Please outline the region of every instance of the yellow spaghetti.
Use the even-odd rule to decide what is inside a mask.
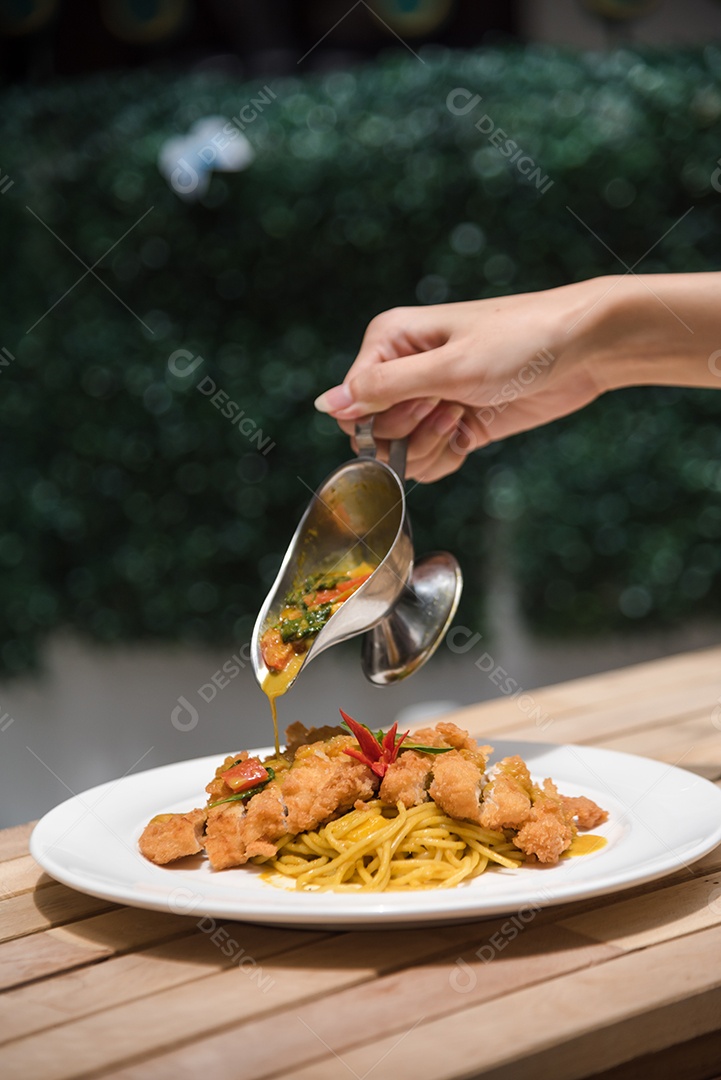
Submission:
[[[523,854],[500,832],[493,832],[475,824],[452,820],[432,801],[407,809],[399,802],[394,808],[375,800],[332,821],[316,830],[280,839],[275,857],[257,857],[252,861],[267,868],[262,877],[274,884],[288,887],[282,879],[295,879],[295,888],[304,891],[339,891],[372,892],[391,890],[413,890],[455,886],[480,874],[491,864],[516,869],[523,861]]]

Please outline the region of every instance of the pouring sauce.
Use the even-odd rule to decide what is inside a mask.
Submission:
[[[274,732],[274,742],[276,759],[280,757],[279,731],[277,717],[277,699],[285,693],[294,679],[303,663],[303,654],[296,654],[282,671],[274,672],[270,671],[265,677],[261,686],[269,701]]]
[[[315,638],[339,607],[365,583],[377,567],[364,561],[349,569],[320,572],[308,577],[285,597],[277,620],[265,628],[260,640],[261,655],[268,670],[261,687],[269,701],[274,731],[275,755],[279,758],[280,750],[277,716],[277,699],[285,693],[296,677]]]

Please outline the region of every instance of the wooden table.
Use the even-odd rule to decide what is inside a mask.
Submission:
[[[45,1080],[97,1076],[141,1080],[193,1080],[214,1075],[247,1080],[279,1076],[302,1080],[348,1078],[435,1080],[476,1076],[559,1080],[601,1074],[619,1078],[707,1078],[721,1073],[721,848],[667,878],[616,895],[543,910],[487,964],[481,946],[511,938],[506,918],[431,929],[346,933],[268,928],[235,922],[199,927],[198,919],[122,907],[82,895],[46,877],[27,853],[29,825],[0,832],[1,871],[0,974],[5,1007],[0,1013],[0,1075],[6,1080]],[[717,782],[721,779],[721,647],[533,691],[534,703],[554,721],[546,727],[530,720],[529,704],[504,698],[460,711],[453,717],[484,739],[503,736],[583,743],[643,754],[690,769]]]

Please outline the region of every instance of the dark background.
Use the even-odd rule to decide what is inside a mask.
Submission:
[[[95,0],[59,0],[51,3],[5,3],[0,6],[0,61],[6,82],[72,77],[100,71],[131,69],[153,64],[177,69],[203,63],[242,72],[248,77],[294,73],[299,57],[314,49],[305,71],[371,61],[382,51],[395,43],[394,30],[417,45],[432,42],[445,47],[470,48],[519,38],[518,6],[511,0],[419,0],[375,0],[376,19],[367,6],[328,0],[257,0],[250,2],[219,0],[117,0],[108,3]],[[317,42],[340,20],[326,40]]]

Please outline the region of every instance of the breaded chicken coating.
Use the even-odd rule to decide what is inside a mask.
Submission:
[[[162,865],[183,857],[201,852],[203,845],[203,830],[207,812],[203,809],[195,809],[186,813],[159,814],[152,819],[145,828],[139,840],[139,847],[142,854],[155,863]]]
[[[429,789],[431,797],[436,803],[449,817],[479,823],[480,817],[480,799],[484,776],[477,763],[462,755],[462,751],[452,750],[447,753],[435,757],[433,765],[433,778]]]
[[[512,841],[519,849],[545,863],[555,863],[571,843],[576,831],[572,813],[565,808],[563,802],[551,780],[545,780],[542,788],[533,783],[526,763],[517,755],[503,759],[495,768],[494,774],[484,790],[480,824],[491,829],[507,829],[518,830]]]
[[[493,830],[500,830],[506,828],[518,828],[526,819],[530,811],[534,787],[529,771],[520,757],[514,756],[503,759],[495,768],[493,777],[484,787],[480,823],[483,827]]]
[[[568,813],[575,818],[579,828],[586,829],[594,828],[608,820],[608,812],[599,807],[594,801],[584,796],[571,797],[560,795],[561,799]]]
[[[210,809],[208,813],[205,846],[212,867],[216,870],[243,864],[253,857],[260,855],[270,857],[276,853],[278,840],[287,833],[285,810],[279,785],[271,782],[265,789],[250,799],[247,804],[239,801],[223,803]]]
[[[485,786],[479,822],[485,828],[496,831],[508,828],[517,828],[525,821],[531,809],[531,797],[511,778],[500,774]]]
[[[540,862],[548,864],[556,863],[562,854],[570,845],[576,833],[576,829],[571,815],[565,808],[554,783],[549,779],[545,779],[542,790],[537,788],[528,817],[513,838],[514,845],[527,854],[535,855]]]
[[[460,751],[464,757],[476,763],[481,772],[485,770],[488,756],[493,748],[489,746],[478,746],[477,742],[465,731],[450,721],[440,721],[434,727],[419,729],[411,734],[409,741],[417,744],[436,747],[451,747]]]
[[[398,759],[389,765],[380,787],[379,796],[382,801],[390,805],[395,805],[400,801],[407,809],[422,803],[430,798],[428,789],[432,780],[434,757],[412,751],[408,751],[399,755]]]
[[[336,728],[310,728],[295,723],[288,731],[289,752],[279,759],[267,759],[275,774],[257,794],[241,799],[222,777],[236,763],[248,760],[247,750],[226,757],[207,787],[210,806],[183,814],[160,814],[147,825],[139,841],[141,853],[154,862],[163,864],[206,849],[213,870],[242,865],[255,856],[273,857],[282,838],[313,830],[353,808],[358,808],[378,797],[387,805],[417,806],[431,799],[452,819],[476,823],[495,832],[504,831],[518,849],[546,864],[556,863],[570,845],[578,828],[592,828],[607,820],[608,814],[587,797],[562,797],[551,779],[535,784],[524,761],[518,756],[505,757],[486,777],[485,770],[490,747],[479,747],[469,734],[451,722],[443,722],[415,731],[407,742],[445,750],[441,755],[400,748],[395,759],[388,762],[382,781],[367,764],[344,751],[359,749],[355,738]]]
[[[245,863],[254,856],[272,857],[276,853],[279,840],[286,835],[312,830],[339,814],[351,809],[357,800],[368,801],[374,797],[379,781],[368,767],[343,753],[344,748],[357,745],[351,736],[341,735],[298,748],[293,766],[246,803],[239,801],[222,804],[209,810],[206,841],[206,848],[212,867],[217,870]]]
[[[335,816],[352,808],[356,800],[367,801],[374,797],[378,786],[378,779],[369,767],[342,752],[347,748],[358,747],[353,736],[342,735],[298,748],[292,768],[283,777],[281,787],[286,808],[288,832],[294,833],[311,830]]]

